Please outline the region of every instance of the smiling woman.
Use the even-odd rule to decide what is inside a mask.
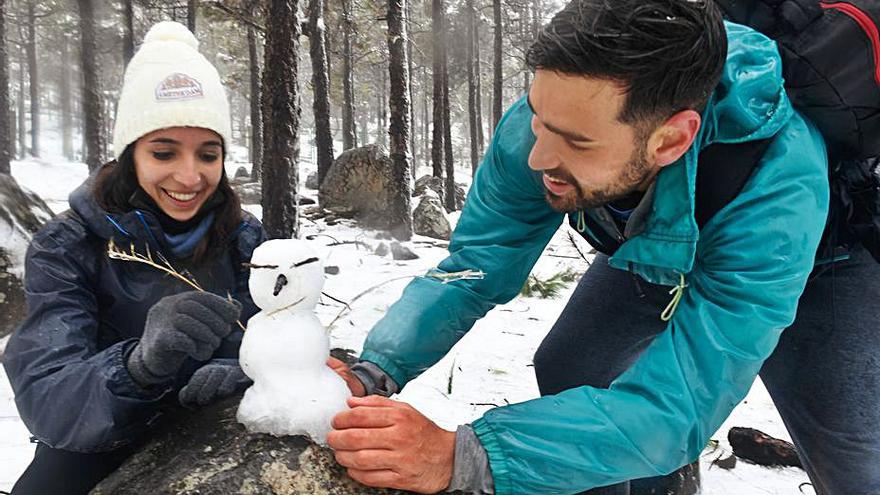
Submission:
[[[250,384],[237,362],[242,334],[235,321],[246,322],[257,310],[248,290],[246,263],[265,236],[258,220],[243,212],[223,168],[226,147],[230,145],[230,112],[219,73],[198,50],[198,41],[183,25],[167,22],[154,25],[127,67],[114,128],[114,159],[70,195],[71,210],[52,220],[33,238],[26,259],[27,316],[9,340],[4,362],[22,420],[38,442],[33,462],[12,489],[15,495],[56,493],[83,494],[124,461],[151,432],[149,425],[176,403],[193,408],[232,394]],[[108,257],[107,247],[110,242],[164,263],[195,280],[204,291],[197,291],[157,270]]]

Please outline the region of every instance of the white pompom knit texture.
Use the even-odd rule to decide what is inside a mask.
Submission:
[[[231,124],[228,99],[220,77],[215,67],[198,51],[199,42],[191,32],[180,23],[165,21],[154,25],[146,35],[143,44],[131,60],[126,70],[115,121],[113,145],[115,158],[119,158],[127,146],[145,135],[157,130],[174,127],[197,127],[212,130],[221,136],[227,148],[231,143]]]

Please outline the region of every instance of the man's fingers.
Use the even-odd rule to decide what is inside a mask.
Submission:
[[[394,451],[382,449],[367,449],[354,451],[340,450],[333,452],[338,463],[347,468],[351,468],[365,471],[376,470],[391,469],[398,465],[400,460],[395,458]]]
[[[328,433],[327,438],[328,445],[335,450],[345,450],[354,451],[366,449],[391,449],[395,447],[396,441],[391,436],[387,428],[380,428],[378,429],[358,429],[332,430]]]
[[[395,424],[396,413],[393,409],[385,407],[358,407],[337,413],[332,420],[331,425],[334,429],[341,430],[352,428],[382,428],[391,426]]]
[[[369,395],[371,396],[359,397],[352,397],[348,399],[348,404],[350,408],[360,407],[361,406],[384,407],[394,407],[399,405],[402,403],[377,395]]]
[[[367,486],[380,487],[397,487],[401,478],[396,472],[387,469],[377,470],[361,470],[350,468],[348,471],[349,476],[356,481]]]

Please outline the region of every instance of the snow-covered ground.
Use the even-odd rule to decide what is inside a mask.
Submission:
[[[531,364],[534,351],[559,314],[573,288],[573,283],[555,299],[519,298],[493,311],[476,325],[443,360],[408,385],[398,398],[412,404],[445,428],[452,429],[458,424],[474,420],[492,406],[523,401],[539,395]],[[345,223],[330,227],[320,222],[304,221],[303,236],[310,236],[328,265],[338,266],[341,273],[328,277],[324,291],[337,299],[351,302],[351,310],[329,299],[318,310],[319,317],[330,329],[333,346],[360,351],[366,333],[396,299],[410,278],[422,274],[445,256],[444,242],[418,237],[408,244],[421,258],[411,261],[395,261],[388,257],[380,257],[356,243],[328,246],[337,241],[359,241],[374,247],[380,242],[372,233]],[[711,465],[715,458],[728,456],[731,451],[725,437],[730,426],[747,426],[757,428],[776,437],[789,439],[764,387],[757,381],[749,395],[713,437],[718,445],[706,449],[701,458],[704,495],[776,494],[781,495],[808,495],[812,493],[810,486],[798,487],[809,480],[801,469],[775,469],[760,467],[740,461],[733,470],[727,471]],[[66,195],[86,177],[85,166],[60,160],[29,160],[13,163],[13,174],[21,184],[40,194],[56,212],[66,209]],[[7,379],[0,369],[0,490],[8,490],[29,462],[33,452],[28,433],[18,417]],[[536,267],[536,272],[544,278],[567,268],[582,271],[586,268],[562,228],[550,244]],[[227,168],[231,175],[242,164],[230,163]],[[307,164],[302,171],[303,180],[310,169]],[[246,208],[259,215],[259,207]]]

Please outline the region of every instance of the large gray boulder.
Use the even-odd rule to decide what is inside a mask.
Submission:
[[[46,221],[52,218],[53,214],[46,204],[34,193],[22,189],[10,175],[0,174],[0,337],[7,335],[18,325],[25,313],[25,299],[22,285],[25,252],[32,235],[38,231]]]
[[[430,190],[421,197],[418,204],[413,212],[413,230],[417,234],[439,239],[449,240],[452,232],[451,225],[439,198],[434,192]]]
[[[351,480],[336,462],[330,450],[313,444],[303,437],[277,437],[261,434],[250,434],[234,419],[241,397],[237,396],[201,410],[176,412],[161,426],[150,441],[92,491],[92,495],[189,494],[193,495],[260,494],[283,495],[359,495],[404,494],[410,492],[370,489]],[[354,360],[350,352],[335,349],[333,355],[350,363]]]
[[[392,162],[383,147],[374,144],[344,151],[332,164],[319,188],[318,201],[324,209],[344,208],[354,212],[355,218],[362,227],[383,230],[393,230],[398,226],[393,218],[389,215],[389,211],[393,211],[393,201],[401,194],[409,194],[409,184],[401,184],[394,180],[392,174]]]
[[[443,197],[443,179],[429,175],[425,175],[415,180],[412,196],[414,197],[424,195],[426,191],[434,191],[440,199]],[[461,210],[464,204],[466,197],[466,193],[463,185],[455,183],[455,210]]]

